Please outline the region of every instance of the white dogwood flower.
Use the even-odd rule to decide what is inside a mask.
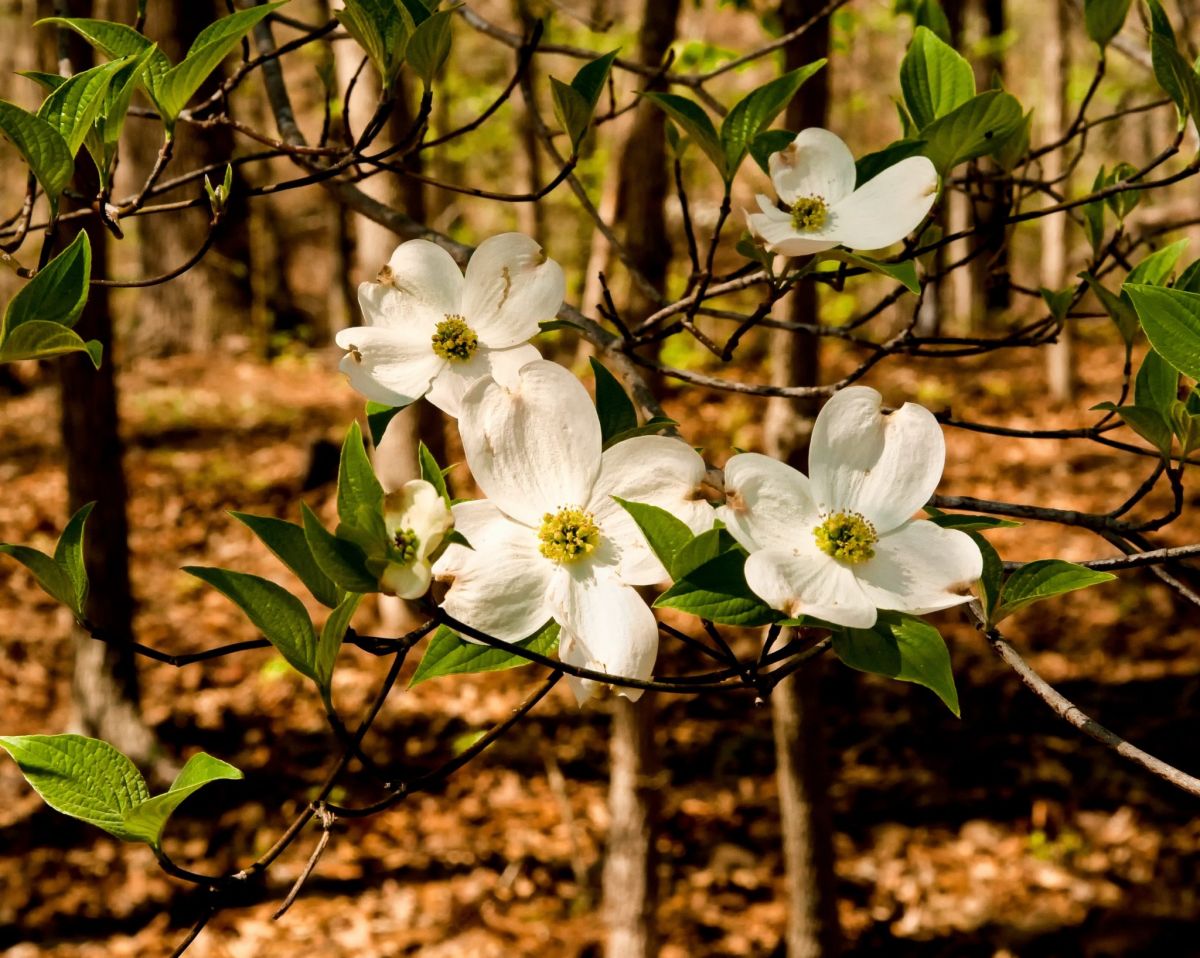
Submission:
[[[434,567],[434,576],[452,583],[442,605],[448,615],[486,634],[512,643],[528,637],[553,618],[561,626],[559,655],[562,661],[617,676],[646,680],[651,676],[659,647],[656,618],[634,587],[661,582],[668,576],[634,521],[612,497],[652,504],[668,510],[697,533],[713,527],[714,511],[698,493],[706,472],[702,458],[683,441],[661,436],[632,437],[603,451],[598,415],[583,385],[566,369],[546,360],[524,365],[513,386],[486,379],[477,383],[463,396],[459,424],[466,460],[486,499],[454,505],[455,526],[473,546],[472,550],[452,543]],[[580,702],[593,695],[596,683],[567,676]],[[621,692],[635,700],[641,693],[630,688]]]
[[[337,345],[348,352],[339,365],[353,387],[369,400],[393,406],[405,406],[424,396],[450,416],[457,416],[462,395],[474,381],[487,376],[510,383],[522,365],[541,356],[527,340],[538,332],[538,322],[552,318],[562,305],[566,287],[561,267],[529,236],[506,232],[483,241],[471,257],[464,276],[446,249],[419,238],[399,245],[376,281],[359,285],[359,302],[367,325],[343,330],[336,335]]]
[[[877,609],[923,614],[969,601],[966,591],[982,574],[982,556],[969,535],[912,516],[929,498],[941,477],[946,452],[940,426],[929,411],[911,402],[887,416],[881,412],[881,396],[873,388],[858,386],[842,390],[829,401],[817,417],[810,444],[810,478],[774,459],[754,453],[734,455],[725,467],[726,504],[716,511],[735,539],[751,553],[745,565],[746,583],[770,606],[791,616],[806,615],[847,627],[870,628],[876,621]]]
[[[430,587],[432,558],[442,545],[446,535],[455,526],[451,510],[435,487],[425,480],[413,480],[406,483],[398,490],[386,496],[384,503],[384,521],[389,539],[386,565],[380,575],[380,585],[383,591],[404,599],[415,599],[425,594]]]
[[[909,157],[884,170],[856,190],[856,161],[843,141],[831,131],[815,127],[803,130],[784,150],[769,155],[769,171],[780,202],[787,208],[782,210],[765,195],[756,196],[761,213],[747,215],[749,229],[770,251],[787,256],[809,255],[841,245],[851,249],[872,250],[886,247],[908,235],[921,223],[933,205],[938,189],[938,176],[931,160],[922,156]]]

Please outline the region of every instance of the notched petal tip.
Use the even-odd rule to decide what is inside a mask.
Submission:
[[[389,264],[385,264],[379,271],[376,278],[376,282],[381,285],[388,286],[394,286],[395,274],[392,268]]]

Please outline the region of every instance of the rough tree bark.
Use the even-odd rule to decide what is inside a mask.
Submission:
[[[84,541],[84,555],[91,586],[86,613],[91,622],[112,639],[101,643],[76,627],[74,631],[75,662],[72,689],[72,726],[82,733],[104,739],[141,764],[156,757],[156,739],[141,719],[137,673],[131,648],[133,603],[129,571],[127,492],[119,433],[111,317],[106,289],[94,286],[75,330],[85,339],[97,339],[104,345],[104,360],[99,371],[81,354],[69,354],[56,360],[61,383],[62,435],[67,471],[69,509],[73,512],[86,503],[95,501]],[[92,48],[69,31],[58,31],[58,68],[63,72],[77,72],[93,65]],[[106,273],[106,233],[95,219],[83,220],[91,244],[93,269],[96,276]],[[83,197],[95,196],[99,186],[90,163],[78,162],[73,187]],[[84,17],[95,15],[91,0],[56,0],[52,11],[57,15]],[[63,227],[59,230],[55,241],[60,248],[75,237],[76,227]]]
[[[787,891],[786,953],[791,958],[827,958],[840,950],[832,832],[828,790],[829,775],[820,707],[819,658],[778,685],[771,698]],[[809,440],[817,403],[774,398],[768,401],[764,422],[764,447],[767,454],[806,470]],[[777,329],[768,335],[772,385],[811,385],[819,381],[819,338]],[[825,124],[829,92],[829,66],[809,80],[787,110],[788,129],[796,130]],[[827,55],[829,44],[829,19],[824,19],[785,48],[786,69],[790,70]],[[789,319],[794,322],[814,322],[819,310],[815,284],[801,284],[789,297]],[[818,0],[782,0],[779,11],[784,31],[795,29],[824,5]]]
[[[622,698],[615,699],[610,753],[609,832],[603,876],[603,909],[608,932],[606,958],[649,958],[659,951],[655,915],[658,897],[655,834],[659,808],[655,779],[657,760],[653,731],[654,698],[649,692],[634,704]],[[617,186],[616,221],[633,260],[655,288],[664,290],[671,256],[664,206],[670,187],[663,113],[647,104],[638,106],[627,143],[637,149],[624,149]],[[646,0],[639,35],[639,61],[646,64],[660,64],[675,37],[680,0]],[[631,282],[620,299],[630,316],[640,316],[653,307]]]
[[[1070,13],[1065,0],[1055,0],[1053,13],[1043,18],[1042,83],[1045,108],[1039,112],[1044,119],[1041,130],[1043,139],[1052,140],[1060,135],[1070,121],[1066,91],[1071,63],[1069,40],[1071,30]],[[1064,215],[1046,216],[1041,221],[1041,283],[1049,289],[1056,290],[1063,285],[1066,272],[1068,216]],[[1074,390],[1074,367],[1069,327],[1064,325],[1056,341],[1045,350],[1048,389],[1052,397],[1061,401],[1070,399]],[[1063,174],[1063,151],[1052,151],[1042,159],[1042,176],[1051,182]]]

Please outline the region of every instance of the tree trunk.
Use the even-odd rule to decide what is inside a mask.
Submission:
[[[252,262],[248,226],[250,211],[245,190],[235,171],[232,199],[217,229],[212,249],[198,265],[168,283],[139,291],[133,325],[124,340],[132,353],[165,354],[188,351],[206,351],[214,347],[220,337],[233,332],[245,332],[245,317],[249,309]],[[181,265],[202,245],[210,227],[207,205],[170,215],[169,223],[162,217],[143,217],[128,221],[130,232],[136,236],[142,276],[161,275]],[[148,4],[146,32],[175,63],[182,58],[199,32],[228,11],[223,0],[196,0],[181,4]],[[228,127],[198,128],[183,122],[177,125],[171,163],[163,178],[213,163],[221,163],[234,155],[234,134]],[[127,184],[137,190],[154,165],[163,146],[161,123],[133,118],[128,125],[128,144],[136,180]],[[199,185],[191,184],[156,196],[153,203],[190,199],[202,193]],[[112,18],[130,23],[135,4],[129,0],[107,0]],[[226,75],[220,66],[206,81],[194,99],[198,102],[214,90]],[[259,269],[279,270],[277,260],[263,255]],[[223,173],[209,178],[218,183]]]
[[[86,613],[91,623],[109,637],[107,642],[97,641],[78,628],[74,631],[75,658],[72,688],[72,726],[84,734],[102,738],[142,765],[154,757],[157,743],[140,716],[137,673],[131,648],[133,608],[129,569],[127,494],[118,426],[112,322],[106,288],[94,286],[75,329],[84,340],[98,339],[104,346],[102,367],[97,371],[83,354],[68,354],[56,360],[61,383],[62,437],[66,460],[69,508],[72,513],[88,502],[95,502],[84,540],[84,557],[91,584]],[[59,30],[59,69],[76,73],[93,65],[92,49],[71,32]],[[106,233],[95,218],[83,220],[91,244],[93,275],[106,273]],[[77,162],[73,188],[82,196],[95,197],[99,185],[90,163]],[[53,11],[60,16],[88,17],[94,14],[90,0],[57,0]],[[60,249],[74,238],[76,226],[61,226],[55,240]]]
[[[603,878],[603,906],[608,935],[606,958],[650,958],[659,951],[655,917],[658,899],[654,848],[658,814],[657,795],[650,778],[658,768],[653,731],[654,697],[648,692],[635,704],[622,699],[615,702],[610,753],[611,771],[609,798],[611,820]],[[645,103],[638,107],[620,166],[616,203],[616,221],[634,261],[654,287],[664,290],[671,257],[664,207],[670,188],[665,139],[665,122],[660,111]],[[675,36],[680,0],[646,0],[639,35],[639,61],[645,64],[660,64]],[[639,315],[652,305],[631,281],[620,300],[630,315]]]
[[[815,660],[777,686],[771,697],[786,878],[787,906],[786,952],[789,958],[826,958],[839,952],[840,939],[828,790],[828,772],[819,696],[819,660]],[[764,417],[764,447],[767,454],[806,469],[811,426],[817,410],[815,401],[770,398]],[[769,335],[770,376],[774,385],[810,385],[819,382],[819,337],[775,329]],[[789,130],[824,125],[829,95],[828,67],[808,81],[802,95],[794,99],[786,112]],[[824,19],[785,48],[785,69],[791,70],[827,55],[829,44],[829,19]],[[803,282],[789,297],[789,320],[810,323],[818,314],[817,286]],[[823,6],[818,0],[784,0],[779,9],[783,31],[793,30]]]
[[[1069,44],[1071,25],[1065,0],[1055,0],[1054,14],[1043,18],[1043,94],[1046,100],[1042,135],[1048,141],[1061,135],[1069,122],[1066,88],[1071,63]],[[1044,217],[1041,221],[1041,282],[1047,289],[1056,290],[1063,286],[1066,270],[1068,217],[1064,214]],[[1064,324],[1056,341],[1045,349],[1047,381],[1050,394],[1054,399],[1065,401],[1070,399],[1074,390],[1074,367],[1069,327]],[[1042,174],[1046,180],[1053,181],[1063,174],[1063,151],[1057,150],[1046,154],[1042,161]]]

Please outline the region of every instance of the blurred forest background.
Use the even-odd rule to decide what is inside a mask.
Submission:
[[[927,690],[864,676],[830,662],[812,672],[809,726],[824,742],[835,863],[829,887],[847,954],[901,956],[1200,956],[1200,824],[1191,799],[1072,732],[1030,695],[957,612],[937,617],[952,651],[963,711],[958,721]],[[331,334],[358,321],[355,289],[385,262],[397,239],[312,188],[238,202],[239,190],[295,175],[283,158],[237,169],[233,206],[205,260],[169,284],[108,294],[128,497],[132,621],[139,641],[183,653],[254,634],[230,603],[177,570],[183,564],[229,565],[292,583],[228,509],[297,517],[299,499],[332,516],[337,443],[362,404],[337,373]],[[269,917],[308,851],[290,851],[261,905],[221,915],[188,953],[200,956],[419,956],[598,955],[604,951],[603,895],[613,699],[580,711],[562,687],[532,717],[444,786],[368,821],[345,823],[295,908],[279,923]],[[655,825],[652,918],[663,957],[783,955],[787,909],[771,711],[743,695],[659,698],[634,789]],[[247,771],[246,782],[214,786],[204,815],[181,809],[168,843],[177,861],[218,870],[260,853],[317,778],[332,741],[317,699],[276,655],[264,650],[182,670],[141,661],[139,714],[126,719],[171,757],[200,746]],[[8,761],[0,763],[0,951],[14,957],[166,954],[194,916],[189,892],[159,872],[151,854],[49,811]],[[1037,606],[1011,622],[1010,636],[1043,675],[1100,720],[1182,768],[1198,767],[1200,636],[1195,617],[1148,575],[1129,573],[1104,588]],[[866,377],[893,404],[909,399],[974,420],[1027,428],[1083,426],[1094,403],[1118,398],[1124,346],[1100,310],[1073,325],[1070,349],[1015,350],[952,362],[896,362]],[[823,5],[794,0],[479,0],[470,9],[510,31],[546,16],[546,40],[655,61],[670,48],[680,69],[718,67]],[[1096,68],[1078,4],[1037,0],[949,0],[945,11],[984,88],[997,76],[1034,114],[1034,143],[1055,138],[1084,95]],[[535,236],[568,273],[568,300],[594,315],[605,269],[619,300],[638,315],[637,293],[565,185],[538,203],[502,204],[438,189],[415,178],[375,177],[367,189],[465,243],[513,228]],[[1028,442],[950,430],[944,492],[1075,509],[1109,509],[1135,484],[1128,460],[1086,443]],[[69,514],[55,365],[0,367],[0,539],[47,547]],[[77,653],[70,620],[15,563],[0,563],[0,730],[49,733],[90,721],[72,702]],[[913,23],[888,0],[854,0],[829,18],[827,82],[823,121],[861,155],[897,139],[897,72]],[[670,291],[682,290],[688,271],[679,204],[670,187],[649,198],[647,106],[600,125],[577,170],[591,200]],[[511,710],[530,679],[522,671],[439,679],[391,696],[366,745],[382,758],[418,762],[450,753]],[[421,172],[436,180],[515,192],[534,189],[555,173],[517,96],[472,134],[425,153]],[[438,84],[430,137],[472,121],[512,77],[513,52],[458,18],[449,68]],[[761,401],[663,381],[664,406],[712,463],[764,443]],[[956,272],[928,298],[929,322],[948,332],[1001,328],[1044,307],[1015,289],[995,290],[995,263]],[[104,276],[163,274],[187,259],[206,236],[206,210],[124,220],[125,240],[109,240]],[[1016,227],[1006,268],[1018,288],[1063,287],[1081,267],[1088,241],[1074,221]],[[13,71],[56,68],[52,30],[29,26],[52,5],[36,0],[0,1],[0,96],[32,109],[40,92]],[[1175,136],[1175,113],[1169,108],[1135,113],[1095,131],[1064,192],[1088,190],[1100,164],[1145,160]],[[362,55],[348,39],[309,45],[285,67],[302,126],[319,130],[329,88],[344,90]],[[1096,95],[1097,113],[1159,100],[1136,7]],[[1079,530],[1034,523],[993,536],[1004,559],[1089,558],[1112,551]],[[1152,247],[1186,237],[1200,256],[1200,228],[1156,232],[1198,203],[1191,180],[1142,202],[1126,224]],[[149,1],[146,31],[175,59],[225,3]],[[262,147],[225,128],[181,124],[173,169],[179,172]],[[130,118],[115,193],[135,192],[157,157],[161,127]],[[339,706],[361,709],[384,663],[344,653],[334,685]],[[696,224],[712,229],[721,189],[694,149],[683,165]],[[726,74],[711,87],[724,103],[783,69],[783,54]],[[457,463],[454,433],[425,411],[393,424],[400,447],[413,429]],[[260,80],[238,87],[231,111],[258,130],[275,131]],[[715,369],[716,359],[683,333],[662,343],[664,362],[689,370]],[[816,307],[827,324],[852,316],[870,282],[843,293],[823,287]],[[543,352],[585,373],[587,351],[568,330],[542,336]],[[1168,8],[1191,55],[1200,36],[1200,3],[1178,0]],[[733,373],[763,382],[769,335],[758,330]],[[133,22],[135,0],[91,0],[71,12]],[[734,190],[734,210],[749,206],[768,180],[748,163]],[[326,0],[292,0],[287,15],[317,25],[331,15]],[[364,628],[404,629],[405,611],[385,606],[364,613]],[[0,212],[19,208],[25,175],[0,180]],[[1168,531],[1170,542],[1197,542],[1200,522],[1188,513]],[[380,459],[396,481],[412,456],[403,447]],[[544,56],[538,67],[569,78],[577,61]],[[95,449],[95,468],[116,472],[118,446]],[[834,373],[852,363],[832,345],[821,360]],[[951,230],[970,214],[954,201],[942,212]],[[472,491],[461,467],[450,478],[460,495]],[[20,281],[0,271],[0,302]],[[16,154],[0,144],[6,170],[19,170]],[[161,200],[194,198],[195,183]]]

